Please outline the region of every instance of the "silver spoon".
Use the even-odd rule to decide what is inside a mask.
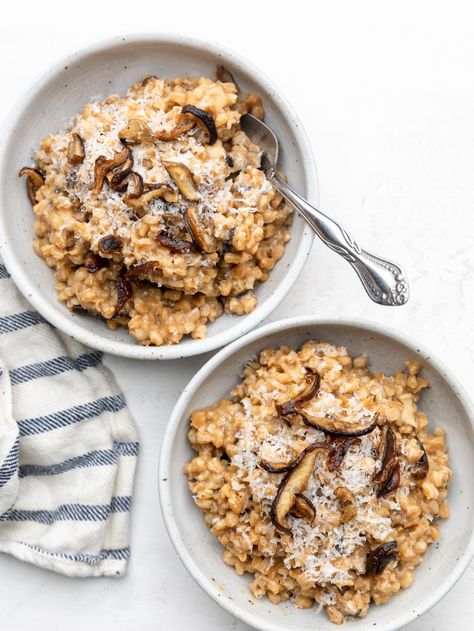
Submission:
[[[392,262],[367,252],[359,247],[352,237],[335,221],[312,206],[281,179],[276,170],[279,148],[278,140],[272,130],[260,120],[249,114],[245,114],[241,119],[242,128],[252,141],[259,145],[263,150],[261,165],[267,177],[279,193],[297,209],[323,242],[330,248],[349,262],[358,275],[369,297],[375,302],[382,305],[396,306],[405,304],[409,298],[409,287],[406,275],[400,266]]]

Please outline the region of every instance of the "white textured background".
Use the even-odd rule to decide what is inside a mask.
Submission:
[[[317,242],[302,275],[270,320],[301,314],[364,316],[400,327],[434,350],[470,387],[474,357],[474,13],[474,4],[455,1],[316,1],[312,0],[216,2],[211,0],[95,1],[66,2],[4,1],[0,17],[1,118],[42,69],[71,50],[101,38],[127,32],[168,31],[216,40],[242,53],[260,66],[292,101],[312,140],[318,162],[321,208],[342,221],[364,246],[403,263],[410,274],[412,297],[407,307],[391,309],[373,305],[346,264]],[[216,606],[193,584],[170,545],[160,516],[156,486],[157,455],[169,412],[184,385],[205,359],[153,364],[110,358],[108,362],[125,391],[140,428],[142,447],[134,505],[132,555],[128,576],[123,579],[71,580],[42,571],[1,555],[0,560],[0,630],[5,631],[112,631],[151,630],[244,631],[249,629]],[[474,627],[474,565],[439,605],[409,627],[405,631],[463,631]]]

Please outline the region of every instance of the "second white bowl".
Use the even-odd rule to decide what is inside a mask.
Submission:
[[[345,345],[352,356],[362,353],[368,353],[371,369],[392,374],[403,366],[403,361],[408,358],[420,360],[425,366],[423,373],[432,386],[421,397],[420,408],[428,414],[431,429],[438,425],[446,430],[453,478],[450,482],[448,500],[451,516],[440,524],[441,537],[439,546],[431,545],[422,563],[416,570],[413,584],[382,606],[371,605],[367,617],[346,623],[343,627],[363,631],[392,631],[400,629],[433,606],[454,584],[468,565],[474,551],[474,435],[472,422],[474,411],[471,402],[456,379],[428,352],[397,332],[366,321],[322,320],[311,316],[280,321],[261,328],[228,346],[216,355],[201,369],[184,390],[171,416],[162,446],[159,471],[161,505],[169,535],[186,568],[208,595],[230,612],[252,626],[263,631],[315,630],[327,631],[336,629],[323,613],[316,615],[315,608],[299,611],[290,602],[274,606],[266,599],[256,600],[251,597],[249,576],[239,576],[222,561],[223,548],[209,530],[187,487],[182,465],[194,455],[187,438],[191,410],[212,404],[228,394],[238,381],[244,362],[265,348],[284,345],[297,347],[309,339],[325,339],[336,345]]]

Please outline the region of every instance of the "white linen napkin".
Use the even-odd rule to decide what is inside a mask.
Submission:
[[[92,351],[53,329],[18,292],[0,259],[0,550],[41,567],[72,576],[115,576],[124,574],[130,553],[129,527],[133,482],[138,450],[137,432],[123,396],[110,373],[101,363],[101,353]]]

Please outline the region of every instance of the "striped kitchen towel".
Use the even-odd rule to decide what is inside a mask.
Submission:
[[[53,329],[21,296],[0,259],[0,551],[42,567],[71,576],[115,576],[124,574],[130,553],[129,540],[130,507],[138,449],[137,432],[124,398],[107,369],[101,363],[101,353],[92,351]]]

